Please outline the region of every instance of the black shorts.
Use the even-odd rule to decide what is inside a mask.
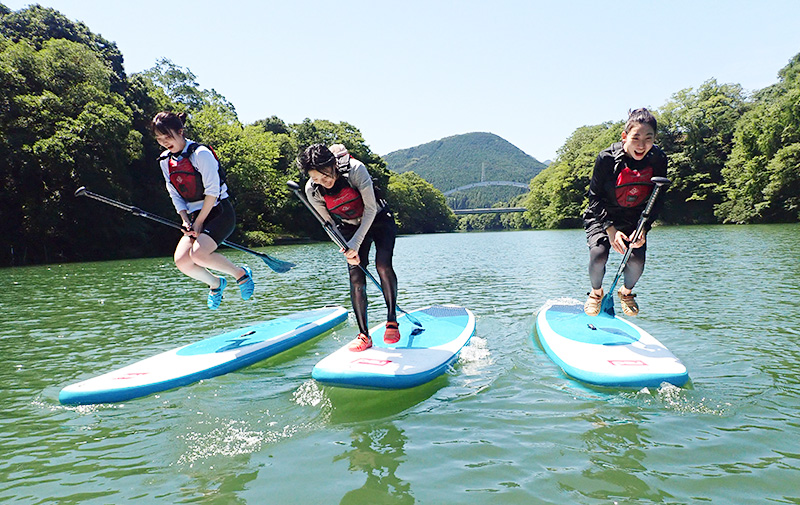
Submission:
[[[210,212],[205,221],[202,233],[209,235],[215,242],[218,246],[233,233],[236,224],[235,213],[233,206],[228,198],[226,198],[218,203]],[[192,212],[190,217],[193,222],[200,211]]]
[[[602,222],[595,220],[585,220],[584,224],[587,240],[587,244],[590,249],[596,247],[601,246],[608,250],[611,246],[610,240]],[[635,233],[636,225],[629,225],[617,229],[628,236]],[[640,249],[644,252],[646,249],[646,242]]]
[[[397,229],[393,214],[389,211],[385,209],[377,214],[358,251],[361,265],[365,267],[369,264],[369,251],[372,243],[374,242],[376,247],[376,254],[383,256],[388,254],[388,259],[392,256],[396,238]],[[338,227],[345,239],[349,241],[354,236],[358,226],[346,223],[340,223]]]

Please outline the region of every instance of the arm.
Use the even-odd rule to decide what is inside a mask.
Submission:
[[[163,159],[159,163],[165,182],[165,187],[176,211],[181,217],[185,224],[188,224],[188,207],[184,199],[180,195],[175,187],[171,183],[169,178],[168,163],[168,159]]]
[[[316,210],[323,219],[331,224],[335,224],[333,219],[326,207],[324,201],[320,196],[313,188],[312,182],[308,180],[305,186],[305,191],[306,197],[309,202]]]
[[[350,183],[360,192],[364,206],[364,210],[358,227],[355,233],[348,243],[348,247],[357,252],[372,225],[377,214],[378,208],[377,202],[375,196],[372,179],[364,164],[360,162],[355,162],[351,169],[350,176]]]
[[[603,224],[603,228],[606,229],[613,226],[613,220],[609,219],[606,196],[606,188],[609,177],[613,176],[613,157],[604,157],[601,152],[596,159],[589,185],[587,196],[589,202],[587,210],[587,216],[595,219]]]

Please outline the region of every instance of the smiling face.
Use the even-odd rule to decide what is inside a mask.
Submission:
[[[630,157],[637,161],[643,159],[654,145],[655,132],[650,125],[642,123],[637,123],[632,126],[628,132],[622,132],[623,149]]]
[[[186,140],[183,135],[183,129],[178,131],[172,130],[168,130],[164,133],[158,132],[155,135],[157,142],[164,148],[175,154],[181,153],[184,149],[186,144]]]
[[[334,175],[330,175],[324,171],[329,167],[325,167],[327,168],[322,169],[323,171],[312,169],[308,170],[308,175],[312,182],[321,186],[327,189],[331,189],[334,185],[336,181],[336,171],[332,166],[330,172]]]

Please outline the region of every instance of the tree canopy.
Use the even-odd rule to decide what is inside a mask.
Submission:
[[[0,266],[61,261],[104,259],[170,254],[176,241],[175,232],[114,212],[98,212],[97,204],[72,196],[80,186],[160,215],[175,218],[156,159],[161,151],[150,131],[150,121],[159,110],[187,112],[186,137],[212,146],[226,169],[237,212],[236,239],[248,245],[265,245],[281,239],[325,238],[317,223],[286,189],[285,180],[300,178],[294,160],[300,151],[312,143],[343,143],[357,159],[365,163],[379,186],[387,189],[396,175],[388,171],[382,158],[371,151],[358,128],[351,124],[307,119],[297,124],[287,124],[274,115],[248,125],[240,123],[234,106],[215,90],[201,89],[193,72],[164,58],[142,73],[126,76],[122,56],[114,44],[91,32],[84,24],[71,21],[56,11],[36,5],[14,12],[0,4],[0,154],[5,162],[0,172],[0,210],[4,245],[0,253]],[[399,203],[394,205],[405,218],[404,233],[451,230],[456,226],[452,213],[444,204],[418,208]],[[442,194],[429,185],[416,182],[410,185],[423,201],[439,203]],[[401,179],[399,187],[410,186]]]

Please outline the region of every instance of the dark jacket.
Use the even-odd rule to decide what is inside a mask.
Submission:
[[[593,224],[602,223],[604,229],[612,226],[625,233],[629,233],[635,229],[640,216],[647,203],[646,198],[639,205],[632,207],[624,207],[617,202],[617,180],[620,173],[626,166],[632,170],[642,171],[649,167],[652,168],[652,177],[667,177],[667,158],[665,154],[659,147],[654,145],[645,157],[639,161],[635,160],[626,154],[622,148],[622,142],[617,142],[599,153],[596,160],[588,192],[589,204],[583,215],[584,225],[587,229]],[[649,231],[662,206],[663,198],[658,198],[655,203],[650,215],[645,224],[645,230]]]

